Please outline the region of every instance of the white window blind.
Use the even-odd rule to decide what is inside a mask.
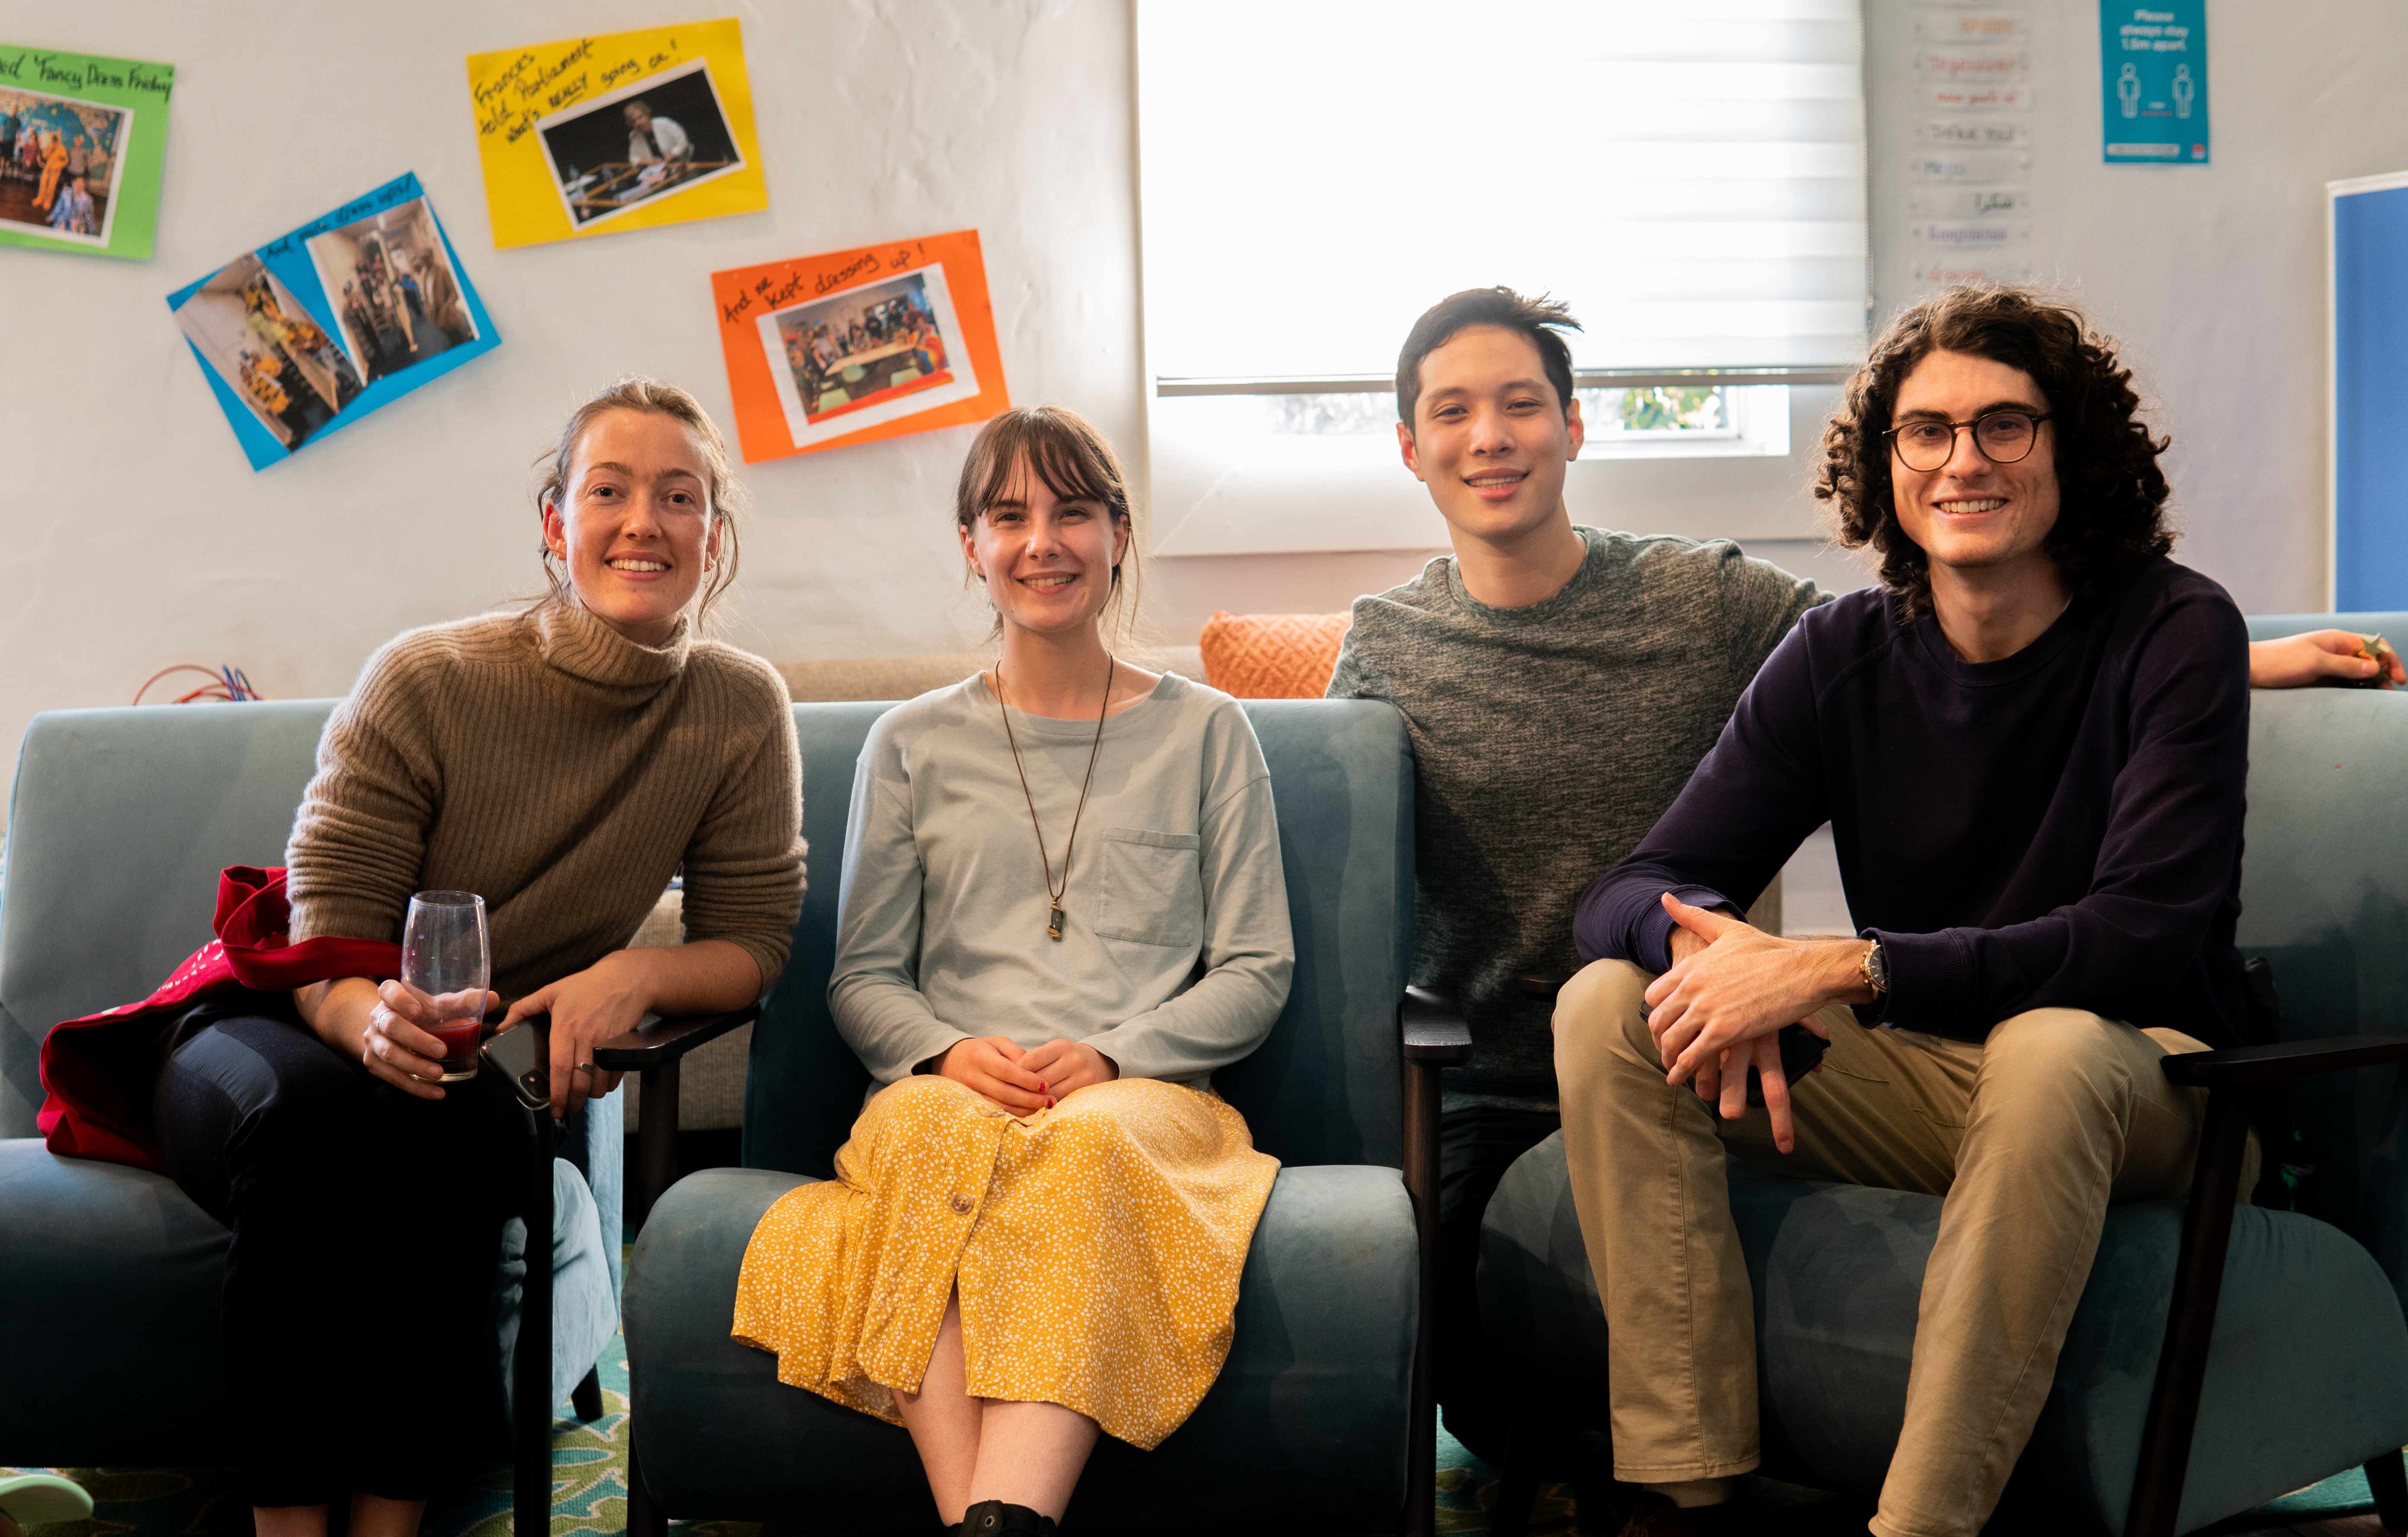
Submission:
[[[1388,375],[1412,319],[1449,292],[1497,283],[1567,300],[1586,329],[1570,338],[1578,369],[1842,365],[1860,360],[1864,346],[1867,235],[1859,5],[1852,0],[1529,0],[1494,6],[1364,0],[1139,0],[1138,50],[1145,328],[1149,370],[1158,381]]]

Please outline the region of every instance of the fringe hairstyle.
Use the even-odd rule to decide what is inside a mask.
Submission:
[[[2026,285],[1970,284],[1951,288],[1902,312],[1875,343],[1826,428],[1812,494],[1828,505],[1839,543],[1850,548],[1870,545],[1880,556],[1880,580],[1898,597],[1900,619],[1910,622],[1931,611],[1928,556],[1908,537],[1896,518],[1890,430],[1899,391],[1922,360],[1936,350],[1970,354],[2016,368],[2032,378],[2052,415],[2050,449],[2060,490],[2060,511],[2043,545],[2073,595],[2086,598],[2115,589],[2147,560],[2170,552],[2176,538],[2165,510],[2170,490],[2158,460],[2172,440],[2152,437],[2114,341],[2097,333],[2079,310]]]
[[[970,447],[957,484],[954,516],[957,526],[967,533],[1009,488],[1015,471],[1025,463],[1032,476],[1058,498],[1086,500],[1102,505],[1112,523],[1130,533],[1121,562],[1113,567],[1111,591],[1099,617],[1108,644],[1118,649],[1133,638],[1142,581],[1139,543],[1125,471],[1108,441],[1089,420],[1068,407],[1049,406],[1010,409],[987,422]],[[974,568],[965,560],[965,587],[976,580]],[[991,640],[1002,632],[999,613],[987,636]]]
[[[737,576],[739,556],[737,517],[749,507],[749,497],[732,474],[724,437],[697,400],[684,389],[649,377],[626,374],[577,407],[562,429],[555,445],[535,460],[538,477],[533,496],[539,515],[556,506],[569,485],[575,454],[587,432],[601,416],[617,409],[669,416],[683,424],[703,458],[709,477],[708,509],[720,536],[719,550],[696,613],[697,632],[709,620],[713,605]],[[567,573],[546,542],[538,547],[549,591],[538,605],[564,601],[571,588]]]

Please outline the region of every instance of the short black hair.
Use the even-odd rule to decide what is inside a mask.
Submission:
[[[1573,381],[1570,349],[1559,331],[1583,329],[1564,303],[1542,295],[1534,301],[1502,285],[1455,292],[1427,310],[1416,321],[1400,352],[1396,374],[1396,391],[1399,419],[1410,430],[1421,388],[1419,371],[1423,359],[1465,329],[1486,324],[1523,334],[1538,350],[1545,377],[1557,391],[1559,408],[1569,412],[1572,397]]]

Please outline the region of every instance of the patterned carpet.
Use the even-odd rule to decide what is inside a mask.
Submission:
[[[213,1468],[174,1469],[57,1469],[90,1489],[96,1505],[91,1520],[30,1528],[27,1537],[241,1537],[251,1530],[249,1512],[235,1494],[231,1471]],[[623,1338],[616,1338],[599,1365],[606,1412],[594,1425],[579,1423],[560,1404],[555,1424],[552,1537],[624,1534],[626,1516],[625,1445],[628,1375]],[[1862,1532],[1865,1507],[1845,1498],[1750,1477],[1742,1496],[1765,1516],[1761,1530],[1801,1537]],[[423,1537],[509,1537],[510,1469],[499,1464],[429,1505]],[[1496,1490],[1496,1472],[1440,1430],[1437,1531],[1443,1533],[1485,1532]],[[2363,1474],[2353,1470],[2216,1529],[2232,1531],[2369,1510],[2372,1505]],[[1543,1486],[1529,1528],[1531,1537],[1575,1537],[1577,1530],[1570,1485]],[[730,1520],[671,1524],[678,1537],[782,1537],[779,1528]],[[0,1467],[0,1473],[46,1470]]]

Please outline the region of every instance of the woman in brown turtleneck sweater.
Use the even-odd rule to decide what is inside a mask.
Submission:
[[[483,896],[505,1023],[548,1012],[553,1112],[566,1114],[618,1081],[590,1065],[594,1047],[643,1016],[732,1009],[762,994],[782,967],[803,886],[798,753],[782,681],[760,658],[693,636],[689,609],[718,595],[736,567],[724,442],[692,396],[671,386],[631,377],[580,406],[546,460],[538,494],[552,592],[532,610],[414,630],[381,648],[328,722],[287,853],[292,936],[398,940],[411,893],[437,888]],[[519,1182],[505,1176],[516,1111],[492,1074],[445,1089],[422,1003],[394,981],[353,976],[194,1012],[177,1028],[152,1095],[156,1129],[170,1169],[186,1192],[235,1229],[223,1303],[226,1369],[237,1440],[261,1537],[324,1537],[329,1500],[348,1498],[353,1537],[410,1537],[430,1491],[462,1459],[484,1398],[484,1326],[501,1227]],[[622,948],[681,868],[687,943],[666,949]],[[362,1436],[346,1419],[364,1402],[387,1430]]]

